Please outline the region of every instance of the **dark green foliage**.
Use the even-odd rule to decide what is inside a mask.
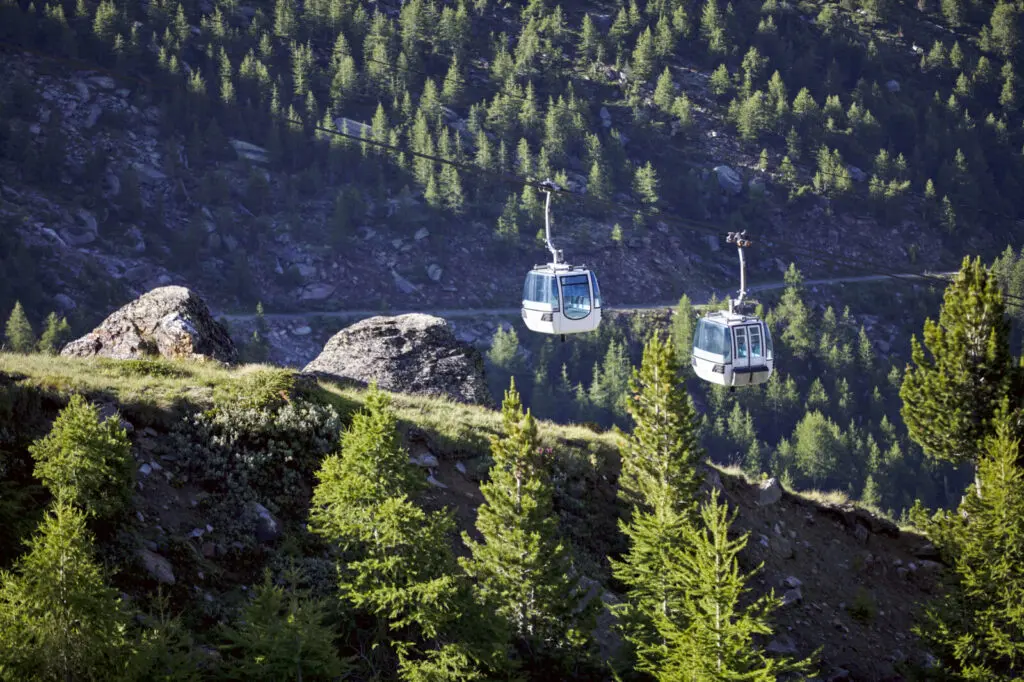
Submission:
[[[49,434],[31,446],[30,451],[36,462],[35,474],[55,498],[75,504],[86,514],[109,519],[122,511],[131,500],[133,460],[130,453],[130,442],[117,414],[101,421],[98,406],[88,403],[81,395],[75,394],[58,416]]]
[[[38,349],[43,352],[49,354],[57,354],[67,340],[70,330],[67,320],[63,317],[58,318],[55,312],[51,312],[45,322],[45,328],[39,340]]]
[[[249,680],[256,682],[274,682],[285,679],[296,679],[327,682],[338,678],[345,670],[334,643],[338,635],[325,622],[328,606],[305,595],[293,584],[283,587],[273,583],[268,570],[262,583],[254,587],[250,601],[242,608],[237,626],[225,628],[224,637],[228,642],[221,647],[226,655],[220,671],[224,679]]]
[[[956,462],[975,460],[978,448],[991,429],[990,422],[1000,402],[1014,390],[1017,371],[1009,353],[1009,320],[996,281],[978,259],[965,258],[959,274],[946,291],[938,322],[926,320],[924,331],[924,342],[928,356],[915,336],[912,340],[913,366],[908,366],[900,391],[903,403],[902,414],[910,435],[930,457]]]

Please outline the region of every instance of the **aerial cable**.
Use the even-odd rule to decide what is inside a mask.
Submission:
[[[302,121],[274,115],[270,116],[288,124],[345,138],[379,148],[453,166],[468,172],[488,174],[508,183],[532,187],[549,194],[553,192],[568,194],[584,202],[600,204],[626,212],[639,213],[669,224],[675,224],[688,230],[718,237],[727,232],[691,219],[675,218],[648,210],[632,208],[615,202],[573,192],[550,183],[539,182],[510,173],[483,168],[477,165],[419,152],[389,144],[378,140],[327,128],[318,124],[310,126]],[[82,60],[45,54],[29,48],[0,41],[0,45],[35,54],[47,59],[82,65],[94,71],[103,72],[124,80],[132,80],[142,84],[151,90],[175,90],[181,86],[157,85],[143,78],[126,74]],[[805,253],[820,260],[848,267],[857,261],[847,258],[845,263],[821,252],[801,245],[792,244],[774,237],[771,241]],[[909,275],[886,272],[877,272],[878,266],[867,264],[877,271],[870,274],[889,277],[907,279]],[[916,278],[930,278],[948,284],[947,280],[925,274]],[[1018,297],[1006,294],[1004,300],[1024,301],[1024,297]]]

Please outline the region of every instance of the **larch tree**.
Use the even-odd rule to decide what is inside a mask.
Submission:
[[[771,635],[770,615],[783,604],[772,591],[752,601],[746,596],[750,590],[747,586],[756,571],[744,574],[740,569],[738,556],[748,542],[749,532],[730,540],[729,532],[736,515],[719,498],[719,492],[713,489],[709,501],[701,505],[699,522],[683,525],[683,541],[667,548],[666,582],[677,600],[676,608],[657,615],[655,624],[663,640],[666,654],[660,666],[653,671],[655,679],[664,682],[684,679],[690,682],[723,682],[735,680],[754,682],[774,682],[780,674],[792,672],[812,674],[811,661],[771,656],[754,644],[753,637]]]
[[[1010,324],[996,278],[976,259],[965,258],[960,271],[946,290],[938,322],[928,319],[924,326],[924,347],[915,336],[911,338],[912,365],[908,365],[900,388],[901,412],[910,436],[929,457],[956,463],[976,460],[985,437],[991,433],[991,421],[1002,399],[1015,394],[1016,407],[1020,407],[1019,368],[1014,366],[1009,347]]]
[[[123,510],[130,502],[132,491],[133,460],[130,451],[131,444],[117,414],[101,421],[98,406],[89,403],[79,394],[74,394],[64,409],[59,413],[49,433],[28,448],[36,464],[34,473],[54,497],[76,504],[86,513],[101,518],[111,518]]]
[[[110,672],[118,668],[124,653],[123,629],[126,624],[116,591],[107,586],[99,563],[94,556],[93,539],[86,527],[86,515],[67,500],[57,500],[31,541],[29,552],[20,559],[11,573],[0,571],[0,673],[9,672],[17,679],[71,680],[78,679],[106,679]]]
[[[35,345],[35,334],[20,302],[16,301],[13,309],[6,323],[5,336],[8,348],[14,352],[23,353],[31,352]]]
[[[487,481],[479,486],[486,502],[478,508],[476,526],[482,537],[481,543],[462,533],[471,556],[459,560],[467,572],[476,582],[476,595],[481,604],[489,605],[509,625],[512,635],[536,655],[549,657],[557,652],[561,661],[569,660],[587,645],[593,612],[591,608],[582,608],[585,591],[575,577],[568,549],[559,538],[557,516],[553,507],[550,450],[539,447],[536,423],[528,409],[524,415],[514,378],[504,396],[502,408],[503,437],[492,437],[491,454],[494,462]]]
[[[455,523],[449,511],[427,512],[410,500],[408,495],[424,484],[398,440],[397,419],[387,395],[373,387],[367,397],[365,409],[355,415],[349,429],[343,434],[340,453],[326,458],[317,476],[310,519],[310,529],[331,543],[345,560],[339,562],[339,591],[344,602],[360,612],[373,616],[377,624],[372,632],[374,665],[391,667],[399,679],[415,682],[437,679],[442,670],[449,680],[473,679],[480,666],[494,661],[492,637],[494,627],[475,615],[468,585],[459,573],[448,542]]]
[[[697,318],[693,305],[688,296],[684,293],[677,306],[672,319],[670,335],[676,361],[684,375],[691,363],[691,357]]]
[[[45,324],[45,328],[39,340],[38,346],[40,351],[49,354],[57,354],[60,350],[68,335],[69,331],[69,326],[66,318],[57,316],[56,312],[51,312],[47,318]]]
[[[1024,469],[1021,465],[1021,441],[1016,436],[1008,402],[1003,402],[993,426],[993,435],[987,436],[979,458],[976,484],[967,490],[959,511],[945,510],[930,519],[923,515],[920,507],[915,507],[911,516],[936,542],[952,569],[949,588],[929,606],[917,631],[958,679],[974,682],[1008,682],[1021,679],[1024,674],[1024,565]]]

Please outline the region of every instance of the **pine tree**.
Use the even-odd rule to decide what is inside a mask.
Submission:
[[[675,98],[675,86],[669,68],[665,67],[657,82],[653,98],[656,105],[665,112],[671,111]]]
[[[773,658],[753,643],[753,636],[772,635],[769,616],[783,604],[772,592],[751,602],[747,597],[749,583],[756,571],[741,574],[738,556],[748,542],[749,532],[730,540],[728,531],[737,514],[720,501],[717,489],[712,489],[710,500],[701,506],[699,523],[683,525],[683,541],[667,548],[666,580],[670,592],[676,596],[677,609],[658,617],[656,626],[664,642],[665,658],[654,672],[657,680],[665,682],[682,679],[708,681],[744,679],[753,682],[774,682],[780,674],[791,672],[811,673],[811,661],[785,657]]]
[[[529,643],[532,652],[549,654],[566,649],[577,649],[585,644],[589,631],[587,622],[593,615],[589,609],[578,610],[585,593],[571,577],[571,563],[567,548],[559,539],[552,499],[550,450],[539,448],[536,424],[529,411],[523,412],[513,379],[502,404],[503,438],[492,437],[491,450],[493,461],[489,481],[479,486],[486,502],[478,508],[476,527],[483,539],[479,543],[463,532],[463,540],[471,555],[459,561],[474,580],[480,603],[493,605],[494,612],[508,623],[514,636]]]
[[[221,647],[227,655],[224,670],[229,678],[250,680],[254,682],[269,682],[290,678],[317,680],[335,679],[345,671],[334,644],[336,635],[324,621],[327,612],[326,605],[311,598],[298,589],[295,583],[297,576],[293,575],[287,588],[274,584],[268,569],[262,583],[251,591],[251,600],[242,608],[238,625],[223,629],[227,644]]]
[[[357,413],[342,437],[341,453],[327,457],[317,474],[309,528],[344,552],[345,561],[339,564],[339,588],[342,599],[357,610],[376,618],[379,626],[374,629],[373,656],[386,659],[382,663],[397,668],[399,679],[421,682],[445,669],[450,679],[472,679],[475,669],[493,658],[496,651],[487,638],[501,636],[472,608],[467,585],[460,577],[448,542],[455,523],[449,511],[426,512],[408,498],[425,484],[399,443],[396,417],[388,396],[373,386],[367,396],[364,410]]]
[[[20,301],[16,301],[13,309],[7,321],[5,333],[8,348],[12,351],[20,353],[27,353],[32,351],[36,343],[35,336]]]
[[[65,341],[69,332],[69,326],[65,317],[58,318],[55,312],[51,312],[46,320],[44,331],[40,338],[38,346],[41,352],[53,355],[57,354]]]
[[[653,509],[663,505],[680,512],[692,504],[701,480],[696,468],[702,454],[695,434],[696,418],[692,403],[680,383],[678,368],[671,341],[654,336],[646,342],[640,369],[634,371],[629,383],[631,398],[627,404],[627,410],[635,422],[635,426],[622,452],[622,471],[619,483],[620,495],[630,503]]]
[[[670,335],[676,361],[685,375],[689,371],[685,369],[691,365],[691,357],[697,318],[691,301],[685,293],[680,299],[672,319]]]
[[[637,168],[635,175],[633,188],[635,193],[640,197],[641,202],[647,206],[652,212],[657,212],[656,205],[659,201],[658,192],[660,183],[656,173],[649,160],[645,165]]]
[[[1021,466],[1021,442],[1013,435],[1017,429],[1008,410],[1003,410],[981,449],[976,484],[967,490],[959,511],[940,511],[934,518],[926,518],[917,507],[910,516],[932,537],[955,573],[951,588],[929,606],[917,632],[960,679],[975,681],[1010,682],[1024,676],[1024,610],[1024,576],[1021,572],[1021,548],[1024,544],[1024,470]]]
[[[946,290],[938,322],[927,319],[924,328],[924,348],[914,335],[911,340],[913,365],[908,367],[899,393],[903,403],[901,412],[910,436],[928,456],[953,462],[974,461],[985,436],[991,432],[990,423],[1000,402],[1016,388],[1015,376],[1019,370],[1014,366],[1009,347],[1010,324],[997,283],[979,259],[964,258],[960,272]]]
[[[36,463],[34,474],[56,498],[75,503],[88,514],[103,518],[109,518],[125,508],[130,501],[132,489],[133,460],[130,453],[131,444],[117,414],[101,422],[98,406],[89,403],[79,394],[74,394],[55,420],[48,435],[32,444],[29,449]]]
[[[45,517],[30,544],[28,553],[18,561],[13,573],[0,571],[0,672],[13,673],[12,679],[74,680],[79,679],[109,679],[110,672],[119,668],[124,652],[123,628],[125,624],[116,591],[106,585],[100,564],[94,556],[93,540],[86,526],[86,515],[67,500],[58,499]]]

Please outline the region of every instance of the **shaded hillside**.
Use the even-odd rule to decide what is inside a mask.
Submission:
[[[162,584],[200,643],[215,643],[214,621],[234,622],[247,585],[258,581],[264,565],[278,575],[293,560],[304,571],[303,583],[320,596],[334,595],[333,574],[318,543],[303,528],[309,500],[302,488],[278,489],[263,475],[237,480],[236,464],[212,460],[196,470],[202,443],[193,439],[216,425],[196,413],[239,395],[257,396],[258,378],[275,370],[253,366],[228,371],[189,363],[92,360],[0,354],[5,429],[1,445],[5,463],[23,458],[24,443],[45,433],[70,390],[105,404],[104,413],[118,409],[130,434],[136,471],[132,507],[116,536],[100,542],[100,552],[111,564],[114,582],[138,608],[149,605],[154,587]],[[804,496],[750,483],[734,472],[711,470],[707,483],[721,487],[740,514],[736,529],[753,533],[742,563],[750,567],[765,563],[754,584],[756,593],[773,589],[787,601],[775,622],[775,635],[764,642],[770,651],[807,654],[822,646],[822,679],[881,680],[906,663],[923,664],[926,658],[909,630],[922,599],[933,593],[941,568],[930,560],[925,540],[829,496]],[[477,483],[487,470],[487,436],[500,429],[497,412],[435,399],[394,395],[403,441],[430,480],[421,500],[429,507],[452,506],[460,528],[470,530],[481,498]],[[557,453],[560,484],[556,496],[561,532],[571,541],[586,574],[609,586],[605,555],[622,550],[613,524],[620,511],[614,495],[619,438],[542,422],[541,441]],[[366,397],[360,389],[299,383],[290,399],[313,430],[339,428]],[[235,439],[252,453],[258,453],[266,418],[286,429],[288,407],[267,405],[265,418],[234,425]],[[318,462],[305,456],[295,474],[308,481]],[[222,497],[213,480],[226,477],[241,484]],[[257,501],[279,526],[268,526],[252,508]],[[331,452],[337,437],[325,430],[326,444],[313,446]]]
[[[1000,248],[1020,207],[1021,127],[1017,68],[1011,61],[1021,20],[1013,5],[863,3],[661,2],[627,6],[416,2],[382,11],[351,2],[203,3],[36,3],[29,11],[9,0],[3,4],[2,213],[9,266],[23,275],[4,283],[0,308],[19,297],[39,308],[95,307],[169,281],[196,287],[218,307],[266,303],[277,309],[434,304],[457,306],[515,303],[523,269],[545,255],[536,242],[542,196],[503,176],[554,177],[573,192],[556,202],[558,236],[570,257],[598,266],[610,295],[623,303],[659,300],[734,280],[734,255],[705,234],[686,230],[680,219],[710,221],[712,231],[747,227],[761,239],[751,264],[754,278],[796,258],[809,276],[821,263],[796,246],[891,266],[935,265],[946,252]],[[343,119],[366,125],[370,140],[401,149],[399,153],[330,134]],[[413,153],[457,160],[458,167],[414,157]]]

